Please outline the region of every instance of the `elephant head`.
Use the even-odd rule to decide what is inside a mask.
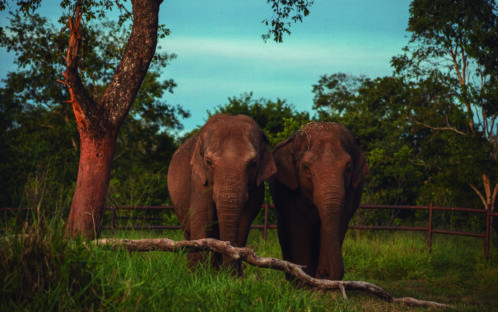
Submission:
[[[277,172],[274,178],[275,183],[281,185],[270,184],[279,216],[279,237],[282,247],[282,251],[287,260],[299,262],[296,255],[300,252],[310,254],[301,259],[300,264],[307,266],[309,274],[318,278],[337,280],[343,279],[344,269],[342,254],[342,245],[349,221],[359,205],[365,176],[368,172],[368,166],[365,155],[357,142],[346,128],[337,123],[308,123],[286,140],[278,144],[274,149],[273,155],[277,166]],[[302,239],[307,238],[311,241],[306,241]]]
[[[227,190],[219,186],[239,185],[245,202],[247,200],[248,192],[252,187],[257,186],[276,172],[276,167],[270,150],[268,138],[250,116],[240,115],[232,116],[219,114],[211,118],[201,130],[197,138],[194,151],[190,163],[194,173],[205,186],[212,185],[217,196],[221,196]],[[224,197],[217,197],[218,200]],[[246,178],[241,180],[242,176]]]
[[[244,115],[231,116],[220,114],[210,118],[197,135],[188,140],[175,154],[170,165],[168,177],[168,185],[175,210],[181,222],[187,239],[196,239],[208,237],[217,238],[239,246],[245,246],[250,225],[260,210],[264,196],[264,186],[263,181],[275,173],[276,167],[270,150],[268,138],[252,118]],[[232,262],[224,256],[223,263]]]

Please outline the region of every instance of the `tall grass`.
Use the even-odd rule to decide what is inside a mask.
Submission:
[[[338,292],[329,293],[295,288],[285,280],[283,273],[251,267],[245,269],[243,278],[236,278],[224,270],[216,271],[203,265],[192,271],[187,269],[185,254],[158,252],[132,253],[124,250],[112,251],[77,240],[69,242],[65,241],[62,221],[41,220],[18,230],[25,235],[14,236],[16,230],[5,228],[4,238],[0,240],[0,282],[0,311],[28,310],[33,311],[51,310],[80,311],[265,311],[401,311],[418,310],[405,306],[389,304],[367,294],[348,291],[349,301],[345,301]],[[372,281],[398,297],[409,296],[457,305],[461,311],[490,311],[498,306],[498,256],[495,250],[490,261],[486,262],[482,255],[482,241],[474,238],[436,236],[432,253],[428,253],[424,236],[416,233],[362,232],[350,231],[344,243],[345,279]],[[261,231],[254,230],[250,233],[249,246],[262,256],[281,257],[276,231],[270,231],[267,242],[263,240]],[[180,231],[116,232],[113,237],[139,238],[148,237],[169,237],[176,240],[184,239]],[[111,237],[111,232],[104,232],[104,236]]]
[[[52,222],[48,219],[37,219],[33,224],[24,226],[19,233],[4,230],[0,241],[0,293],[1,311],[18,310],[49,310],[64,309],[77,310],[81,305],[92,307],[100,302],[96,298],[100,290],[97,283],[97,279],[101,273],[98,250],[91,250],[84,245],[82,239],[69,242],[64,238],[64,231],[61,222]]]

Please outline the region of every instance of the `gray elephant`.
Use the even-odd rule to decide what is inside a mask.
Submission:
[[[264,198],[264,181],[276,172],[276,167],[270,150],[268,138],[252,118],[244,115],[231,116],[219,114],[210,118],[197,134],[186,141],[173,155],[168,172],[168,188],[178,218],[186,239],[191,240],[206,238],[214,238],[230,242],[233,246],[245,247],[251,224],[261,209]],[[221,263],[231,266],[240,273],[240,261],[234,261],[227,257],[215,254],[212,260],[215,267]],[[202,253],[188,253],[190,266],[204,260]]]
[[[269,180],[271,193],[277,210],[278,232],[283,258],[294,263],[306,266],[305,272],[313,277],[340,281],[344,275],[344,268],[342,254],[342,244],[351,218],[359,205],[364,182],[364,177],[368,172],[367,160],[357,141],[344,126],[334,123],[318,122],[307,124],[287,139],[274,147],[273,155],[277,168],[277,173]]]

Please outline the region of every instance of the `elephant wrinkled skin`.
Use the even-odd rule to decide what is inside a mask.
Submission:
[[[186,141],[174,154],[169,167],[168,176],[168,187],[172,201],[186,239],[191,240],[206,238],[214,238],[230,242],[233,246],[245,247],[250,226],[260,210],[264,199],[264,181],[275,173],[276,169],[267,137],[251,117],[243,115],[232,116],[219,114],[210,118],[198,133]],[[221,263],[233,267],[237,272],[241,272],[240,261],[234,261],[227,257],[215,254],[212,260],[215,267]],[[203,253],[188,253],[189,265],[194,265],[203,259]]]
[[[361,148],[353,136],[344,126],[334,123],[319,122],[307,124],[287,139],[275,146],[273,153],[278,172],[269,180],[270,189],[277,211],[279,240],[284,260],[306,266],[305,272],[313,277],[334,280],[341,280],[345,274],[342,255],[342,244],[351,218],[359,205],[364,182],[364,177],[368,172],[367,160]]]

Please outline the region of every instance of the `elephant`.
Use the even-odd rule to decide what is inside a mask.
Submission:
[[[305,125],[285,140],[274,146],[273,155],[278,171],[269,181],[270,190],[277,212],[277,231],[283,258],[288,261],[305,266],[304,271],[312,277],[331,280],[342,280],[344,273],[342,246],[349,222],[359,205],[366,175],[369,171],[367,160],[358,140],[342,125],[329,122],[313,122]],[[286,279],[291,279],[289,274]]]
[[[205,238],[212,238],[228,241],[234,246],[245,247],[251,224],[261,209],[265,191],[264,182],[277,171],[271,152],[268,137],[251,117],[243,115],[232,115],[218,114],[211,117],[197,134],[193,136],[180,146],[173,156],[168,169],[168,188],[175,212],[181,224],[185,239],[190,240]],[[222,264],[231,268],[237,273],[241,274],[241,262],[232,260],[228,257],[215,253],[211,260],[213,266],[217,267]],[[187,254],[190,267],[207,259],[206,254],[192,252]]]

